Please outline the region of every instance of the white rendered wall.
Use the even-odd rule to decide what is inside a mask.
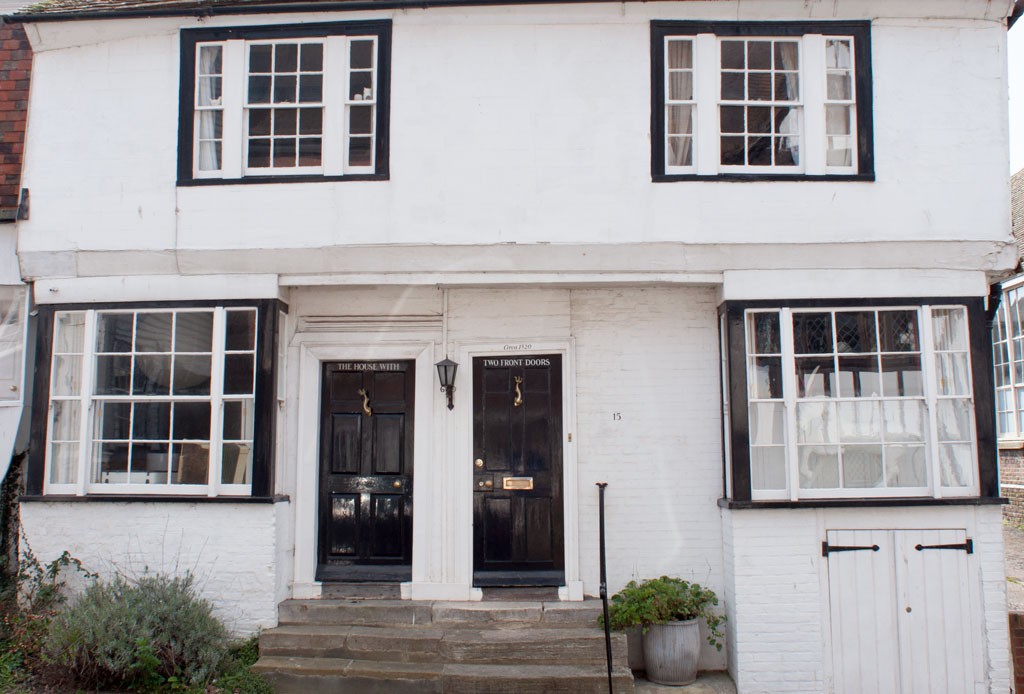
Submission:
[[[288,504],[116,502],[54,502],[26,502],[21,504],[21,521],[27,542],[38,559],[45,564],[66,550],[81,561],[86,569],[108,578],[118,572],[131,577],[148,572],[180,575],[190,571],[195,577],[200,594],[214,604],[216,613],[235,636],[247,636],[277,623],[278,551],[275,547],[281,511]]]
[[[154,253],[127,265],[153,272],[218,272],[186,254],[219,249],[315,248],[365,244],[646,243],[724,244],[923,240],[1006,242],[1009,238],[1006,145],[1005,28],[998,19],[1003,3],[843,0],[827,3],[781,0],[706,2],[455,8],[333,15],[331,19],[393,18],[394,28],[391,121],[391,181],[176,187],[179,27],[325,20],[324,14],[225,17],[40,24],[32,28],[35,59],[24,183],[33,193],[32,219],[20,224],[22,261],[33,275],[109,274],[102,260],[76,260],[73,253],[133,249]],[[872,19],[876,182],[652,183],[650,179],[650,19]],[[289,255],[261,254],[261,272],[278,272]],[[446,261],[471,267],[478,250],[469,248]],[[909,265],[930,254],[915,248],[902,250]],[[231,263],[231,255],[210,262]]]
[[[831,657],[827,570],[820,546],[828,529],[909,529],[964,528],[974,543],[974,553],[969,556],[972,578],[977,581],[978,609],[982,626],[981,645],[988,692],[1003,694],[1010,689],[1009,647],[1000,506],[989,506],[759,510],[723,511],[726,526],[731,530],[732,542],[726,564],[732,575],[726,579],[731,594],[729,602],[730,672],[743,694],[788,694],[830,691]]]

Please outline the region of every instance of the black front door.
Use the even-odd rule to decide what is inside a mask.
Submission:
[[[317,579],[323,581],[401,581],[410,580],[413,468],[414,361],[394,361],[390,362],[330,362],[323,365],[320,456],[319,533],[319,560]]]
[[[474,455],[474,584],[478,586],[564,585],[562,481],[562,384],[561,355],[531,355],[527,356],[477,357],[473,359]]]

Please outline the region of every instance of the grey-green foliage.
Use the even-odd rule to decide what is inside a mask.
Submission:
[[[131,580],[119,576],[110,581],[99,581],[89,586],[81,596],[52,621],[44,645],[44,654],[59,679],[79,687],[153,689],[167,683],[195,686],[207,682],[217,674],[227,655],[228,640],[225,627],[213,616],[210,604],[197,596],[192,576],[145,575]]]

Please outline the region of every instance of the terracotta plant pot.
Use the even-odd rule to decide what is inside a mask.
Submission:
[[[647,679],[653,683],[675,686],[681,686],[693,683],[696,679],[701,645],[698,621],[695,619],[652,626],[643,638],[644,659]]]

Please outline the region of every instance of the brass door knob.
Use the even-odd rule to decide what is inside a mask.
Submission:
[[[483,460],[478,458],[474,462],[475,467],[481,470],[484,466],[484,462]]]
[[[484,486],[488,488],[492,488],[493,486],[493,481],[491,480],[487,480],[484,484]]]
[[[397,489],[402,487],[402,482],[398,480],[395,480],[392,484],[393,487]]]

